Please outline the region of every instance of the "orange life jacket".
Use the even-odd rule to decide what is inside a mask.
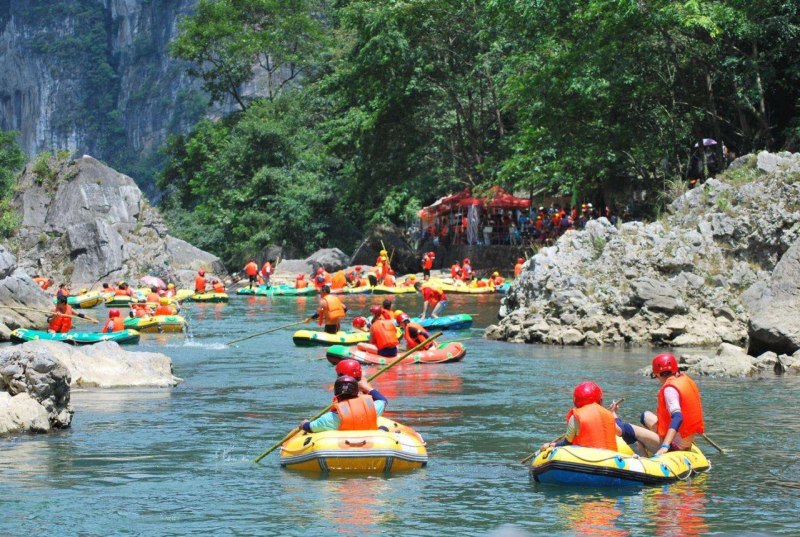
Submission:
[[[72,327],[72,318],[68,315],[74,315],[74,310],[68,305],[63,313],[56,310],[52,315],[53,317],[49,324],[48,329],[58,333],[65,333],[70,331]]]
[[[514,268],[514,274],[515,278],[518,278],[521,272],[523,265],[522,263],[517,263]]]
[[[272,272],[272,265],[268,262],[269,261],[265,262],[261,269],[261,273],[265,278],[271,276]]]
[[[307,288],[308,286],[308,281],[305,279],[297,279],[295,282],[295,287],[296,289],[300,289]]]
[[[146,302],[154,303],[158,303],[160,299],[160,296],[156,293],[150,293],[146,298]]]
[[[125,330],[124,322],[121,317],[116,317],[108,320],[104,327],[102,333],[117,332]]]
[[[487,283],[485,280],[481,279],[476,282],[476,287],[483,288],[487,287]]]
[[[49,285],[49,280],[46,278],[38,277],[33,279],[41,289],[45,290],[49,288],[50,284]]]
[[[373,400],[371,396],[359,395],[360,396],[337,403],[333,406],[341,421],[339,430],[375,430],[378,428],[377,423],[377,411]]]
[[[221,282],[219,283],[214,285],[212,290],[216,293],[225,293],[225,286]]]
[[[325,305],[321,305],[322,311],[319,318],[319,324],[323,324],[323,317],[325,317],[325,324],[334,324],[341,319],[345,317],[345,312],[344,305],[338,297],[329,294],[320,300]]]
[[[258,271],[258,268],[255,262],[250,262],[245,266],[244,270],[248,277],[255,277]]]
[[[494,278],[494,285],[497,286],[502,285],[505,281],[505,280],[502,276],[498,276]]]
[[[154,315],[159,316],[172,316],[176,314],[176,310],[172,306],[168,305],[160,305],[155,309]]]
[[[378,350],[381,350],[398,346],[399,341],[397,337],[396,327],[392,321],[385,319],[378,319],[372,323],[370,332],[371,334],[371,342],[376,346]]]
[[[206,281],[205,277],[199,276],[198,275],[195,279],[195,292],[198,293],[204,293],[206,288]]]
[[[663,439],[669,428],[671,417],[665,401],[664,391],[669,385],[678,390],[681,410],[683,420],[678,432],[683,439],[692,435],[704,432],[704,425],[701,399],[698,387],[692,379],[683,373],[671,377],[667,380],[658,393],[657,418],[658,416],[657,433]]]
[[[599,448],[617,451],[615,418],[612,413],[597,403],[592,403],[581,407],[572,409],[572,414],[579,426],[578,434],[573,438],[572,444],[577,446]]]
[[[462,267],[464,277],[467,278],[471,277],[472,273],[472,269],[470,264],[464,264]]]
[[[140,318],[147,317],[150,313],[150,308],[143,304],[132,304],[131,307],[135,317]]]
[[[345,287],[347,283],[347,281],[343,271],[340,270],[335,273],[332,278],[331,285],[331,289],[341,289]]]
[[[422,268],[428,270],[432,269],[433,262],[433,258],[429,256],[425,255],[422,259]]]
[[[409,322],[404,330],[404,338],[409,349],[410,349],[418,345],[428,338],[424,335],[427,333],[423,327],[417,323],[413,322]],[[410,328],[417,328],[417,334],[416,338],[412,337],[410,334]],[[431,342],[421,350],[426,350],[432,347],[434,342]]]
[[[383,285],[387,287],[394,287],[396,284],[396,277],[390,274],[388,274],[384,277],[383,281]]]
[[[454,279],[458,279],[460,276],[461,271],[461,267],[457,264],[453,264],[451,267],[451,277]]]
[[[129,289],[116,289],[114,293],[116,297],[117,296],[131,296],[131,293]]]

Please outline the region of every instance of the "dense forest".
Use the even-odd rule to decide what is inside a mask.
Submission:
[[[201,82],[212,103],[235,103],[235,113],[199,121],[188,134],[171,138],[161,154],[165,164],[158,181],[162,208],[176,234],[236,265],[268,243],[291,245],[304,253],[325,245],[351,250],[366,228],[378,222],[410,223],[421,206],[446,193],[469,187],[477,193],[495,184],[523,194],[553,194],[619,206],[629,204],[632,190],[649,193],[643,210],[657,211],[658,193],[688,175],[694,146],[709,137],[721,142],[713,148],[722,160],[722,143],[738,156],[758,149],[795,150],[799,144],[800,2],[781,0],[483,0],[200,0],[193,14],[179,21],[180,34],[171,47],[172,56],[190,66],[188,74]]]

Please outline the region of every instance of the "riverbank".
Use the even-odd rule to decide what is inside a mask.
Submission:
[[[795,300],[781,296],[784,285],[776,285],[772,279],[800,271],[797,256],[786,255],[788,267],[778,271],[779,262],[800,237],[800,155],[763,153],[739,158],[726,174],[682,194],[669,204],[661,218],[651,223],[629,222],[616,227],[603,218],[588,223],[585,230],[567,232],[553,247],[543,248],[527,262],[519,279],[513,284],[499,311],[501,322],[487,328],[486,338],[516,342],[568,345],[641,345],[687,347],[716,347],[723,343],[749,348],[758,354],[770,350],[791,355],[800,345],[781,325],[781,315],[798,307]],[[771,309],[771,317],[754,326],[765,310]],[[769,308],[761,301],[772,292]]]

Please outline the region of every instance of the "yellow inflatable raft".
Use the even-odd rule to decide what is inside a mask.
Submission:
[[[710,462],[694,444],[691,450],[669,452],[663,455],[648,458],[637,456],[618,437],[619,451],[573,446],[564,446],[542,450],[531,464],[530,472],[536,482],[580,486],[623,487],[650,485],[661,485],[689,478],[694,474],[710,470]]]
[[[390,287],[383,285],[377,285],[371,288],[372,294],[391,295],[408,294],[413,294],[417,293],[416,289],[412,286],[398,286]]]
[[[225,293],[221,293],[207,292],[205,293],[197,293],[193,294],[185,299],[186,301],[191,302],[225,303],[229,301],[229,296]]]
[[[169,316],[163,315],[149,317],[137,318],[127,317],[124,322],[125,327],[137,330],[138,332],[151,333],[177,333],[182,332],[186,326],[186,321],[182,316],[178,315]]]
[[[281,466],[289,469],[310,472],[346,472],[383,473],[402,472],[424,467],[428,460],[425,441],[411,428],[379,416],[378,421],[379,429],[366,431],[328,431],[317,433],[303,433],[295,435],[281,446]]]

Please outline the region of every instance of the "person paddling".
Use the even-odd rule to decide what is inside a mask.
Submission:
[[[76,313],[67,302],[67,296],[62,296],[57,298],[57,303],[53,311],[48,318],[48,332],[53,333],[66,333],[70,331],[72,327],[72,317],[75,316],[86,319],[86,315],[82,313]]]
[[[648,411],[642,413],[641,422],[644,427],[632,425],[636,438],[651,454],[660,455],[670,451],[689,450],[694,442],[695,435],[704,433],[704,419],[700,392],[695,382],[687,375],[679,371],[677,360],[674,355],[667,353],[655,356],[652,362],[652,376],[662,384],[657,397],[657,409],[655,414]]]
[[[574,407],[567,413],[567,430],[560,441],[543,444],[542,449],[567,445],[605,449],[617,452],[617,436],[622,436],[623,432],[614,413],[617,406],[616,401],[610,410],[603,407],[603,394],[601,389],[595,382],[582,382],[573,390],[573,399]]]
[[[103,333],[110,333],[123,331],[125,330],[124,321],[120,316],[120,312],[117,308],[113,308],[109,310],[108,316],[108,320],[104,326],[102,330]]]
[[[195,279],[195,293],[201,293],[201,294],[206,292],[206,285],[205,270],[199,270],[198,275]]]
[[[317,432],[339,430],[377,430],[378,426],[377,418],[382,415],[388,402],[387,398],[369,384],[365,378],[358,379],[347,375],[341,375],[334,383],[334,395],[336,402],[331,410],[313,421],[305,420],[301,423],[301,428],[306,432]]]
[[[415,322],[411,322],[409,315],[405,313],[402,313],[397,316],[397,322],[404,331],[404,339],[407,345],[407,348],[410,349],[420,344],[430,337],[430,334],[422,326]],[[428,350],[434,346],[434,342],[431,342],[426,346],[420,350]]]

